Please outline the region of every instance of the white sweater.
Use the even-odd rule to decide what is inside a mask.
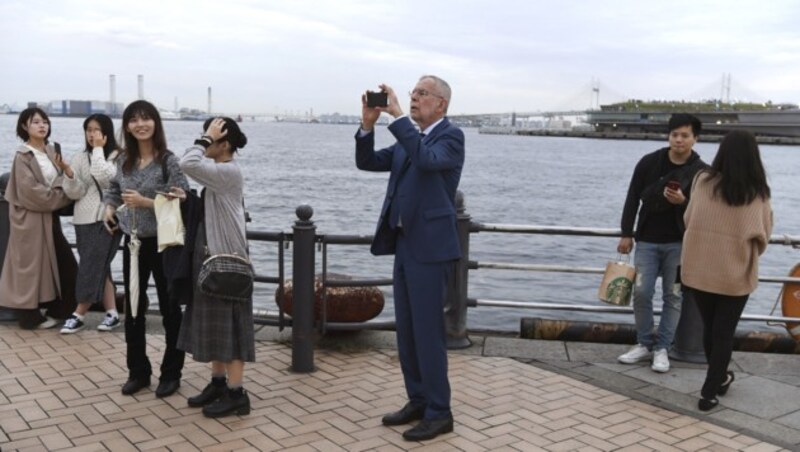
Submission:
[[[76,201],[74,211],[73,224],[78,225],[90,224],[102,220],[104,207],[102,200],[103,196],[98,190],[93,178],[97,181],[102,190],[108,189],[112,177],[116,175],[117,168],[114,161],[118,154],[117,150],[112,152],[106,161],[102,147],[95,147],[91,154],[91,164],[86,152],[79,152],[74,155],[70,163],[73,173],[73,178],[64,177],[63,188],[68,197]]]

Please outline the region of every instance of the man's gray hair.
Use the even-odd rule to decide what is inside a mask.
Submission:
[[[447,108],[449,105],[451,98],[451,89],[448,83],[442,79],[436,76],[432,75],[424,75],[420,77],[419,81],[422,81],[424,79],[429,79],[433,80],[440,95],[447,101],[447,105],[445,108],[445,113],[447,113]]]

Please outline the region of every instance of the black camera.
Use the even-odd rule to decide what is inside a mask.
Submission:
[[[367,107],[371,108],[378,107],[388,107],[388,94],[385,92],[376,92],[366,91],[366,97]]]

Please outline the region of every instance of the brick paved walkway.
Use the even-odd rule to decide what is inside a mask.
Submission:
[[[611,450],[725,450],[772,451],[780,448],[693,418],[657,408],[582,382],[509,359],[453,354],[450,359],[455,432],[424,443],[403,442],[401,427],[390,428],[380,425],[380,416],[404,404],[404,391],[395,352],[388,350],[348,352],[317,350],[315,357],[318,370],[311,374],[293,374],[288,371],[292,350],[284,344],[263,341],[257,344],[257,363],[247,368],[245,385],[254,407],[250,416],[206,420],[198,409],[186,407],[186,398],[197,393],[208,381],[207,367],[188,358],[180,393],[160,400],[153,393],[156,384],[133,397],[121,396],[120,388],[126,377],[123,334],[86,331],[73,335],[60,335],[57,329],[45,331],[21,331],[14,325],[0,325],[0,445],[3,451],[18,450],[270,450],[322,451],[401,450],[508,450],[515,451],[560,450],[602,451]],[[151,334],[148,353],[157,370],[164,337]]]

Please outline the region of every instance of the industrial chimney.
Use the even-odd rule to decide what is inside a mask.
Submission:
[[[109,74],[110,103],[109,108],[108,113],[109,111],[110,116],[116,116],[117,113],[116,108],[116,80],[114,74]]]
[[[143,82],[144,84],[143,78],[143,74],[142,76],[141,74],[137,76],[138,84],[138,99],[143,101],[144,97],[144,87]]]
[[[207,110],[208,115],[211,115],[212,113],[212,89],[209,85],[207,92],[208,92],[207,97],[208,95],[208,112]]]

